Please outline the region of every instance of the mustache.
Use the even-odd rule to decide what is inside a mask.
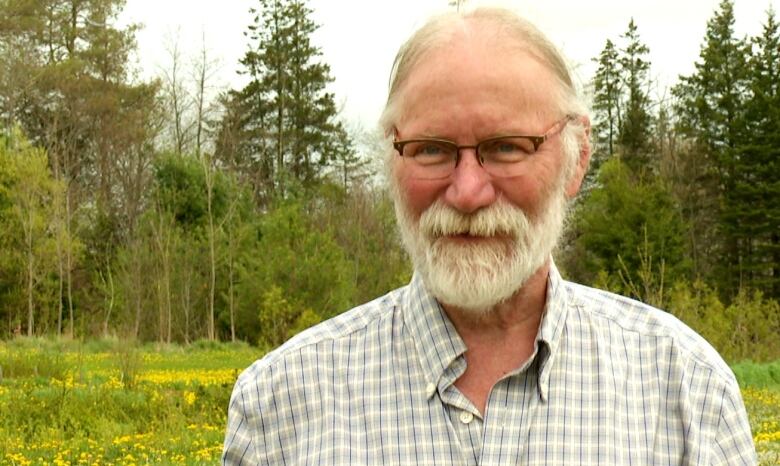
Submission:
[[[489,206],[470,214],[462,213],[439,200],[433,204],[421,215],[419,223],[420,232],[431,239],[436,239],[443,236],[464,234],[483,237],[506,236],[517,238],[523,231],[528,229],[530,223],[528,217],[524,211],[505,200],[501,199]]]

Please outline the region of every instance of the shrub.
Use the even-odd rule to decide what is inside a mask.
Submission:
[[[765,300],[759,291],[749,292],[743,290],[729,306],[725,306],[720,300],[716,291],[699,280],[690,285],[684,282],[678,282],[671,290],[669,311],[686,323],[711,343],[727,361],[733,362],[746,360],[759,361],[769,361],[780,357],[780,342],[777,337],[780,333],[780,306],[775,300]]]
[[[60,351],[50,351],[34,349],[22,349],[10,347],[6,352],[0,352],[0,379],[5,378],[63,378],[68,369]]]

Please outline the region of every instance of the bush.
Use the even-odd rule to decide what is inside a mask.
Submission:
[[[730,306],[725,306],[720,300],[716,291],[699,280],[691,285],[679,281],[671,291],[669,311],[686,323],[711,343],[727,361],[733,362],[746,360],[759,361],[769,361],[780,358],[780,306],[775,300],[765,300],[760,292],[742,291]]]
[[[50,351],[34,349],[22,349],[10,347],[7,351],[0,352],[0,381],[4,378],[63,378],[68,369],[60,351]]]
[[[128,345],[127,347],[121,349],[116,352],[118,366],[120,377],[120,381],[126,389],[133,389],[136,385],[143,366],[142,356],[139,350],[132,345]]]

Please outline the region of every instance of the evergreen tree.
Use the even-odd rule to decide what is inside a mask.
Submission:
[[[241,62],[251,79],[250,83],[235,95],[241,106],[251,111],[241,124],[246,140],[244,157],[249,157],[256,166],[257,190],[261,200],[276,195],[284,196],[296,184],[308,186],[319,178],[323,167],[329,164],[333,156],[343,144],[343,130],[337,120],[337,113],[333,94],[327,92],[327,85],[332,80],[328,65],[320,61],[321,50],[310,42],[311,34],[319,27],[310,19],[311,11],[302,0],[259,0],[259,9],[254,10],[254,24],[250,26],[248,35],[254,43]]]
[[[700,256],[714,259],[715,278],[721,290],[728,296],[735,296],[743,281],[742,257],[751,246],[740,237],[743,219],[739,212],[743,207],[735,196],[737,186],[743,173],[739,168],[740,149],[745,137],[745,111],[749,88],[747,59],[750,55],[750,48],[746,41],[735,38],[733,29],[734,21],[733,3],[729,0],[723,0],[715,16],[708,21],[705,39],[695,71],[691,76],[684,76],[673,91],[678,101],[676,109],[682,133],[696,140],[696,149],[704,152],[706,172],[696,177],[702,189],[711,189],[706,197],[719,201],[691,207],[695,210],[709,208],[713,217],[718,219],[718,231],[706,233],[710,236],[697,242],[709,246]]]
[[[646,59],[649,51],[646,45],[641,42],[636,24],[633,19],[629,23],[627,31],[620,38],[622,46],[618,47],[611,40],[607,40],[606,44],[596,61],[599,65],[593,80],[595,121],[594,130],[596,137],[597,150],[595,169],[604,161],[617,153],[631,170],[637,174],[647,171],[650,161],[652,124],[653,120],[650,107],[651,103],[648,91],[650,62]],[[604,154],[599,156],[598,151]]]
[[[648,94],[650,62],[646,59],[649,52],[648,47],[641,42],[635,22],[631,19],[626,32],[621,38],[625,41],[626,45],[621,51],[619,59],[623,87],[622,118],[620,122],[620,135],[619,139],[625,163],[637,173],[645,170],[650,162],[649,154],[650,150],[652,118],[650,108],[651,101]]]
[[[621,78],[618,59],[618,51],[612,41],[608,39],[604,48],[598,58],[593,60],[599,64],[593,81],[594,91],[594,101],[593,105],[594,115],[594,130],[597,147],[596,155],[597,159],[611,158],[614,153],[618,130],[621,125],[620,105],[621,95]]]
[[[686,279],[690,266],[685,251],[686,225],[681,218],[678,205],[663,182],[657,177],[648,177],[638,180],[622,160],[615,158],[604,163],[599,173],[597,186],[579,206],[572,225],[576,233],[567,258],[562,263],[567,272],[578,281],[597,284],[617,292],[624,293],[662,307],[665,303],[663,289],[676,281]]]
[[[750,83],[751,97],[746,108],[747,141],[740,147],[734,165],[739,174],[731,196],[732,204],[728,219],[739,225],[739,242],[745,245],[742,255],[742,269],[749,283],[761,289],[769,297],[780,298],[780,207],[777,202],[780,197],[780,34],[774,11],[770,9],[761,35],[753,40],[756,50],[750,61]]]

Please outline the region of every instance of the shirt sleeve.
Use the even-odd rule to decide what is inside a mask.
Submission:
[[[749,422],[740,391],[738,387],[732,390],[725,390],[722,402],[718,425],[715,434],[712,465],[745,465],[752,466],[758,464],[757,456]]]
[[[222,458],[222,464],[226,466],[251,465],[255,465],[259,464],[255,449],[252,428],[249,423],[247,400],[244,394],[243,388],[239,380],[236,384],[232,393],[228,411],[228,418],[227,427]]]

